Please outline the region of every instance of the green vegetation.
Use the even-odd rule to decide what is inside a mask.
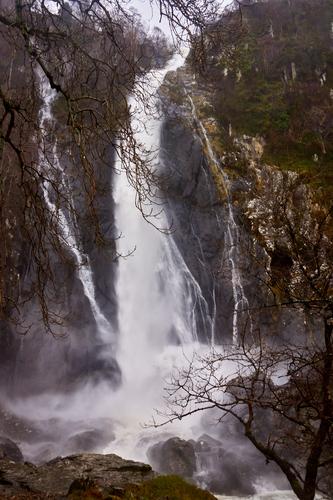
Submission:
[[[291,144],[285,144],[279,148],[266,147],[263,159],[266,163],[275,165],[284,170],[293,170],[300,174],[305,182],[310,185],[316,190],[320,197],[321,201],[330,200],[333,198],[333,151],[329,151],[326,155],[318,156],[318,161],[314,161],[311,149],[307,148],[300,144]]]
[[[238,10],[225,16],[207,31],[208,59],[209,63],[205,74],[200,76],[202,82],[209,82],[214,90],[213,101],[216,118],[227,139],[229,124],[237,135],[263,136],[266,144],[264,159],[284,169],[290,169],[307,174],[306,178],[326,195],[332,180],[333,166],[333,61],[331,27],[333,8],[331,0],[270,0],[266,2],[257,2],[242,9],[242,19]],[[230,29],[226,39],[226,27]]]
[[[290,121],[290,117],[284,97],[284,90],[282,82],[268,82],[261,76],[247,79],[246,74],[240,81],[236,83],[231,92],[221,95],[218,102],[219,118],[223,125],[227,127],[227,122],[231,122],[238,132],[250,135],[263,135],[266,137],[274,131],[276,134],[282,133],[288,130]]]
[[[193,485],[186,483],[184,480],[177,476],[160,476],[152,480],[143,483],[139,486],[135,486],[129,487],[124,497],[125,500],[166,500],[164,499],[173,500],[215,500],[214,496],[208,492],[200,489]]]
[[[70,500],[166,500],[214,500],[215,498],[212,494],[188,483],[178,476],[171,475],[169,476],[160,476],[140,484],[131,484],[123,488],[117,487],[111,487],[104,490],[98,486],[95,482],[88,479],[81,479],[74,482],[70,489],[68,496]]]

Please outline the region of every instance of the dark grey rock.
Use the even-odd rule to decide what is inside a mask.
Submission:
[[[224,233],[223,220],[225,209],[219,201],[216,189],[199,139],[192,127],[186,122],[166,115],[161,132],[161,151],[160,155],[163,175],[162,190],[166,200],[165,207],[166,213],[173,230],[173,238],[186,264],[199,286],[202,294],[202,301],[194,301],[196,309],[197,330],[201,341],[211,342],[211,322],[217,310],[219,316],[215,318],[217,331],[226,336],[226,332],[231,331],[232,319],[232,290],[230,286],[230,280],[225,279],[223,284],[220,278],[220,265],[223,259],[224,243]]]
[[[73,455],[63,458],[58,458],[38,467],[28,463],[15,464],[7,459],[0,459],[0,498],[3,491],[8,491],[8,487],[12,487],[12,492],[19,493],[24,490],[45,495],[52,494],[54,498],[64,498],[70,489],[74,490],[82,487],[82,480],[87,485],[92,484],[103,490],[110,486],[120,488],[128,484],[138,483],[152,478],[156,475],[148,464],[123,459],[116,455],[80,454],[82,455]]]
[[[19,301],[23,304],[20,308],[21,318],[11,322],[0,321],[0,393],[11,398],[54,391],[61,392],[68,392],[85,383],[97,383],[101,380],[106,381],[113,386],[118,386],[120,382],[120,370],[110,345],[101,346],[100,337],[92,309],[76,270],[81,264],[64,246],[64,254],[61,258],[51,250],[50,259],[53,279],[45,283],[45,291],[53,317],[60,319],[59,324],[52,324],[52,335],[45,335],[45,324],[41,320],[40,305],[34,293],[34,284],[37,278],[31,260],[31,250],[21,234],[14,238],[18,246],[18,262],[14,265],[20,277],[20,284],[17,288],[21,295],[12,302]],[[115,258],[115,242],[117,235],[114,222],[114,204],[112,196],[112,177],[110,169],[114,161],[114,152],[111,145],[104,151],[105,157],[95,163],[97,187],[98,191],[94,208],[100,223],[99,230],[106,240],[104,245],[96,245],[95,226],[88,216],[84,201],[84,188],[75,174],[78,158],[71,158],[65,150],[60,158],[68,181],[73,189],[73,204],[77,211],[75,230],[79,246],[83,248],[81,259],[83,264],[89,258],[97,303],[110,324],[110,344],[115,340],[117,329],[117,300],[115,292],[117,265]],[[108,359],[102,354],[108,351]],[[28,335],[22,335],[28,331]]]
[[[12,461],[15,462],[23,462],[24,458],[22,453],[20,449],[15,442],[5,437],[1,436],[0,437],[0,458],[7,458]]]
[[[177,474],[186,478],[192,478],[196,470],[196,459],[194,447],[192,442],[183,440],[177,437],[173,437],[164,442],[161,442],[151,447],[148,451],[148,457],[154,468],[159,472],[169,474]]]
[[[107,443],[109,443],[115,436],[102,430],[95,429],[93,430],[89,430],[78,433],[70,437],[67,442],[66,449],[67,453],[74,453],[97,452],[101,452]]]

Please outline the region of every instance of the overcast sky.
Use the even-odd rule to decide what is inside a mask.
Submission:
[[[166,35],[170,35],[169,25],[166,19],[164,17],[160,22],[159,9],[155,2],[152,3],[148,0],[131,0],[130,3],[138,12],[141,16],[144,24],[147,25],[148,29],[152,29],[155,26],[159,27]]]
[[[159,27],[165,34],[171,37],[171,34],[168,22],[164,16],[160,21],[159,8],[157,0],[129,0],[129,4],[134,8],[135,8],[140,15],[144,24],[147,25],[148,29],[151,29],[155,26]],[[230,5],[232,0],[220,0],[219,3],[220,13],[226,6]]]

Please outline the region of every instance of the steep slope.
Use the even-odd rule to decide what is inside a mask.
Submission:
[[[257,331],[286,339],[305,331],[317,331],[322,318],[320,308],[309,311],[302,306],[309,301],[330,301],[330,293],[327,289],[332,259],[330,220],[332,106],[331,91],[331,19],[333,14],[329,2],[318,0],[318,5],[327,16],[323,16],[305,1],[288,2],[273,0],[244,6],[241,13],[233,10],[208,29],[205,38],[205,68],[198,67],[198,51],[202,50],[202,45],[194,46],[184,69],[168,77],[163,88],[165,112],[161,154],[165,177],[162,182],[170,218],[174,225],[176,239],[188,264],[203,290],[215,328],[215,340],[224,342],[236,338],[235,323],[239,322],[239,333]],[[308,118],[311,114],[321,118],[321,124]],[[290,306],[282,309],[279,304]]]

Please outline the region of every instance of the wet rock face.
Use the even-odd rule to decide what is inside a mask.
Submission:
[[[73,204],[77,212],[76,222],[63,208],[65,214],[72,222],[71,226],[76,237],[78,248],[82,248],[81,263],[64,244],[62,250],[64,255],[60,256],[54,251],[50,249],[50,264],[55,282],[46,283],[46,295],[49,301],[48,308],[60,324],[51,324],[53,334],[45,335],[46,327],[41,318],[40,303],[31,291],[36,280],[36,271],[30,260],[31,250],[20,233],[17,237],[17,261],[15,265],[20,278],[20,314],[24,321],[0,323],[0,392],[11,396],[26,396],[55,390],[66,392],[73,389],[86,382],[94,383],[104,380],[114,386],[118,386],[120,382],[120,369],[109,345],[102,345],[92,308],[78,274],[78,267],[89,259],[96,300],[102,312],[110,323],[110,345],[115,339],[117,328],[117,300],[115,292],[117,265],[114,259],[116,232],[114,225],[114,204],[112,196],[112,178],[109,166],[114,163],[114,152],[111,145],[105,152],[105,162],[96,162],[96,187],[98,193],[94,201],[96,216],[100,224],[99,231],[107,243],[96,245],[96,223],[88,218],[84,187],[75,172],[73,157],[69,159],[65,150],[60,160],[64,163],[68,181],[73,189]],[[109,354],[107,361],[104,353],[108,350]]]
[[[81,455],[74,455],[64,458],[58,458],[38,467],[28,463],[16,464],[8,460],[0,459],[0,495],[15,494],[28,492],[44,495],[43,499],[49,494],[53,495],[58,498],[65,498],[71,487],[71,493],[78,489],[78,485],[75,486],[74,480],[85,478],[103,490],[116,487],[120,488],[128,484],[138,483],[156,476],[149,465],[124,459],[112,454],[107,455],[87,454]]]
[[[58,418],[43,419],[39,420],[34,413],[32,416],[27,410],[25,416],[20,416],[10,412],[0,406],[0,436],[6,436],[7,441],[18,443],[25,460],[37,464],[43,464],[55,457],[81,453],[102,453],[106,445],[115,439],[112,420],[105,418],[91,418],[87,415],[81,415],[84,419],[69,420]],[[0,453],[0,457],[8,456],[11,460],[16,460],[12,453],[5,455]]]
[[[176,437],[171,438],[164,442],[161,442],[151,447],[148,452],[149,459],[155,469],[159,472],[169,474],[177,474],[189,479],[193,479],[198,483],[204,485],[212,492],[230,495],[249,495],[255,493],[254,482],[257,477],[256,473],[250,463],[246,461],[247,456],[243,461],[234,451],[225,449],[221,442],[208,435],[203,435],[196,441],[186,441]]]
[[[251,183],[248,165],[259,160],[262,153],[262,144],[249,138],[249,144],[242,154],[227,154],[221,141],[219,126],[209,114],[210,89],[200,88],[197,82],[192,80],[190,69],[185,67],[167,76],[161,89],[164,118],[161,134],[161,145],[160,158],[162,181],[162,191],[166,199],[165,207],[173,232],[173,237],[182,256],[201,292],[205,305],[203,315],[196,302],[197,331],[200,341],[227,344],[233,341],[234,311],[238,307],[237,325],[239,333],[250,330],[249,311],[258,310],[266,300],[267,290],[262,290],[263,277],[258,267],[258,262],[265,262],[265,256],[250,231],[245,217],[244,198],[250,195]],[[211,322],[205,321],[203,317],[210,318]],[[233,163],[236,167],[231,171]],[[253,320],[253,328],[257,326]]]
[[[186,478],[191,478],[194,476],[196,469],[196,458],[193,443],[181,439],[177,437],[173,437],[164,442],[157,443],[148,450],[148,457],[154,468],[159,472],[167,474],[176,474]]]
[[[276,339],[282,342],[297,336],[299,341],[312,330],[318,329],[315,319],[307,318],[302,308],[277,308],[276,291],[280,294],[287,281],[293,297],[294,286],[298,286],[301,274],[297,262],[292,255],[292,246],[288,240],[286,217],[281,207],[285,204],[289,218],[301,236],[313,245],[316,223],[315,214],[317,210],[311,201],[311,196],[297,174],[290,172],[282,172],[277,168],[265,164],[262,157],[264,148],[263,139],[246,136],[230,138],[230,143],[225,143],[219,126],[210,116],[209,103],[213,95],[213,89],[200,87],[200,82],[193,80],[189,67],[185,67],[167,76],[161,90],[165,118],[161,131],[161,145],[160,160],[163,179],[162,190],[166,200],[165,206],[173,232],[173,237],[186,264],[199,287],[206,305],[204,315],[197,306],[195,312],[199,340],[204,342],[211,341],[211,325],[203,320],[203,316],[210,317],[215,331],[214,342],[224,344],[232,342],[233,315],[237,307],[237,334],[260,332],[260,335]],[[305,256],[305,262],[316,261]],[[229,229],[234,227],[232,239]]]
[[[203,435],[198,441],[186,441],[176,437],[168,439],[167,441],[158,443],[149,449],[148,454],[149,459],[155,469],[159,472],[169,474],[177,474],[189,479],[193,479],[198,483],[203,485],[215,493],[234,495],[249,495],[256,492],[252,484],[256,478],[250,464],[243,461],[232,451],[225,449],[221,442],[207,435]]]
[[[73,290],[77,302],[73,310],[73,320],[82,311],[82,317],[86,319],[86,323],[80,327],[69,324],[66,336],[54,337],[50,334],[46,334],[42,323],[22,337],[12,326],[5,333],[5,338],[0,343],[4,348],[0,354],[0,393],[11,398],[51,392],[56,388],[59,392],[66,393],[77,390],[86,383],[94,384],[103,381],[114,387],[118,387],[121,380],[120,368],[113,354],[106,356],[110,351],[109,345],[103,344],[97,335],[96,323],[90,313],[90,308],[80,286],[77,296]],[[81,297],[81,302],[77,297]]]
[[[215,329],[221,340],[227,340],[227,332],[231,332],[233,304],[231,282],[225,273],[221,281],[221,269],[225,244],[225,219],[226,215],[225,206],[220,202],[217,191],[210,173],[209,166],[203,152],[202,144],[187,120],[176,119],[167,115],[164,121],[161,133],[161,151],[160,156],[164,181],[162,185],[163,194],[166,198],[166,210],[176,243],[188,268],[199,286],[203,297],[207,305],[205,315],[215,322]],[[201,341],[211,342],[211,327],[202,316],[201,311],[197,311],[198,330]]]
[[[74,187],[76,194],[74,201],[78,216],[78,230],[84,253],[89,257],[94,280],[96,299],[103,313],[115,329],[117,326],[117,299],[115,289],[117,266],[115,261],[116,249],[116,240],[119,235],[119,231],[115,226],[114,216],[115,210],[115,206],[112,193],[113,191],[113,177],[110,166],[114,165],[115,157],[113,146],[109,145],[104,151],[103,161],[96,161],[94,174],[96,178],[96,188],[98,192],[96,199],[94,201],[94,207],[99,226],[97,229],[96,224],[92,221],[87,210],[87,203],[84,185],[76,180],[74,182]],[[99,230],[104,240],[102,244],[97,244],[98,237],[97,230]]]

